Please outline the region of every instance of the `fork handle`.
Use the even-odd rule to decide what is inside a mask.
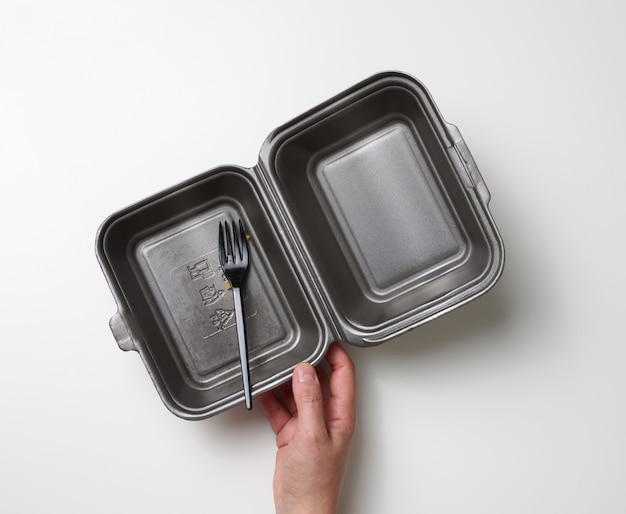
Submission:
[[[252,407],[251,392],[247,345],[244,320],[241,291],[240,287],[232,287],[233,292],[235,311],[236,324],[238,341],[243,382],[246,407],[249,411]]]

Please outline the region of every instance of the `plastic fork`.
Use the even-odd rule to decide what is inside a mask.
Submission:
[[[230,284],[234,299],[236,324],[246,407],[249,411],[252,407],[250,379],[246,337],[241,292],[241,288],[248,269],[249,260],[248,247],[243,223],[239,219],[238,228],[234,220],[232,224],[232,234],[227,222],[219,223],[219,259],[223,272]]]

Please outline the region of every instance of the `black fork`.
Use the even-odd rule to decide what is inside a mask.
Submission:
[[[241,293],[241,288],[248,269],[249,259],[246,235],[242,221],[239,219],[238,227],[234,220],[232,224],[232,234],[228,223],[219,223],[219,258],[222,269],[227,279],[230,283],[234,298],[236,324],[243,381],[246,409],[252,409],[250,379],[246,338]]]

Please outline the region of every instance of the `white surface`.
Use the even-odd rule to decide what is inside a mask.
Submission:
[[[348,348],[357,366],[359,423],[342,503],[344,513],[610,513],[626,511],[626,386],[624,190],[626,4],[620,1],[432,2],[226,2],[56,2],[4,0],[0,6],[0,188],[2,345],[0,359],[0,506],[11,513],[272,512],[273,436],[258,408],[249,414],[240,408],[196,424],[177,419],[163,407],[138,356],[118,350],[107,324],[115,307],[92,250],[97,227],[105,217],[121,207],[222,163],[253,164],[263,140],[272,129],[375,72],[397,68],[424,80],[447,120],[459,126],[492,193],[491,208],[507,247],[505,276],[486,297],[374,350]]]

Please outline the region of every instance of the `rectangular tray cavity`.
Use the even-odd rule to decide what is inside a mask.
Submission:
[[[358,91],[339,98],[326,109],[314,112],[276,134],[271,142],[270,160],[266,168],[286,208],[311,270],[323,293],[343,338],[357,344],[371,344],[381,342],[409,325],[413,326],[430,317],[433,312],[464,301],[475,293],[475,285],[500,266],[494,251],[499,236],[485,231],[485,209],[464,184],[471,183],[465,169],[457,170],[450,154],[454,145],[446,136],[446,126],[419,85],[404,78],[384,77]]]
[[[125,214],[111,219],[102,229],[101,248],[119,289],[120,301],[128,311],[123,315],[141,329],[133,334],[135,349],[139,350],[153,374],[163,380],[161,392],[171,409],[185,417],[201,416],[223,409],[241,399],[241,380],[232,295],[228,292],[217,254],[218,223],[241,217],[251,237],[249,244],[252,257],[244,294],[245,321],[247,326],[251,377],[255,394],[283,381],[298,362],[320,360],[328,338],[279,240],[265,208],[256,183],[245,169],[223,168],[212,172],[184,186],[130,208]]]

